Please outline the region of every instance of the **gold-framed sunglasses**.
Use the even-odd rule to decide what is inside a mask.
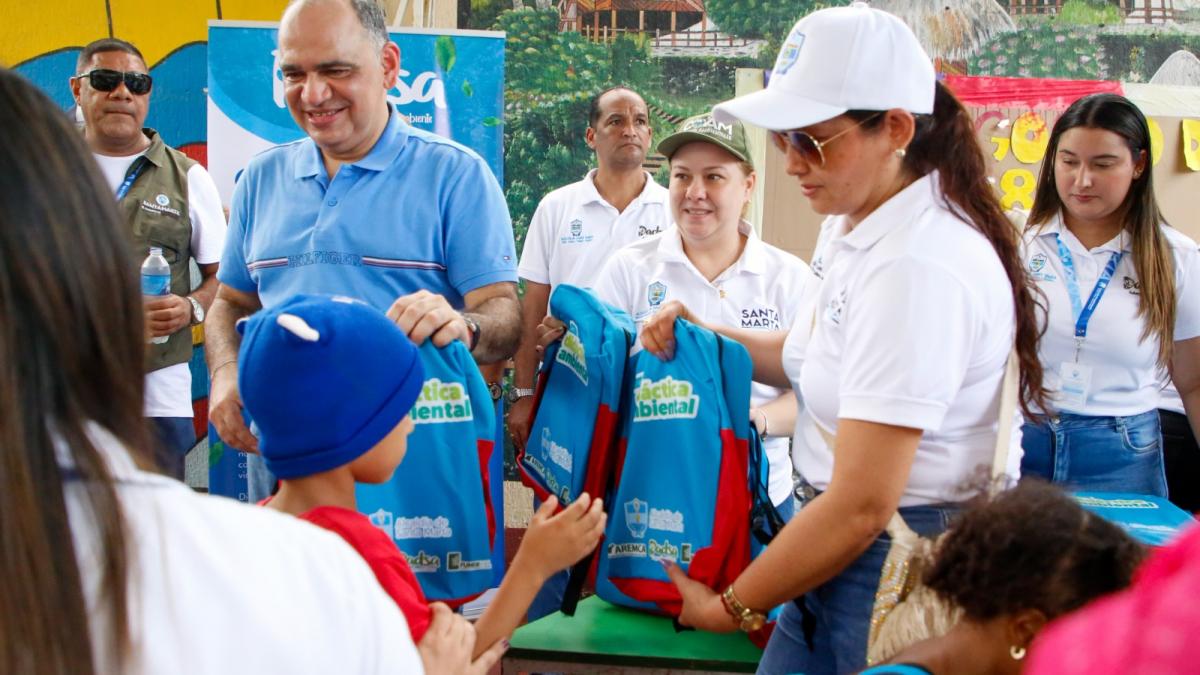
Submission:
[[[798,130],[776,131],[771,131],[771,138],[778,149],[785,154],[789,146],[797,152],[807,163],[821,167],[825,166],[824,148],[836,139],[883,114],[883,110],[869,116],[833,135],[823,141],[819,141],[806,132]]]

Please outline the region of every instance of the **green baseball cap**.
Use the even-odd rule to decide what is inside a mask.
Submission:
[[[744,127],[739,121],[728,123],[717,122],[710,112],[686,119],[676,131],[659,142],[657,147],[658,151],[669,159],[683,145],[693,142],[707,142],[721,147],[740,160],[753,163],[746,141]]]

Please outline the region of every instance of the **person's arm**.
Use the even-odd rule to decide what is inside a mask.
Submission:
[[[1174,342],[1174,352],[1171,365],[1171,377],[1182,399],[1187,416],[1194,435],[1200,439],[1200,337]]]
[[[486,646],[508,637],[522,621],[536,594],[551,575],[576,563],[596,547],[604,531],[606,520],[602,499],[592,499],[585,493],[560,513],[554,516],[559,501],[552,495],[534,515],[510,567],[494,597],[476,624],[476,639],[475,656],[479,656]]]
[[[432,675],[440,673],[452,673],[462,675],[485,675],[492,670],[508,647],[507,641],[498,640],[493,643],[482,643],[469,621],[457,614],[443,603],[433,603],[431,607],[433,614],[431,623],[422,639],[417,645],[417,650],[421,658],[425,673]]]
[[[483,364],[496,362],[508,358],[515,350],[520,337],[520,310],[515,284],[510,282],[497,282],[469,291],[464,297],[465,310],[457,312],[443,296],[424,290],[398,298],[387,311],[387,315],[418,345],[430,338],[436,346],[442,347],[457,339],[469,346],[476,361]],[[472,318],[479,326],[479,342],[473,345],[472,332],[464,316]]]
[[[708,324],[691,315],[686,306],[677,301],[668,301],[643,325],[641,340],[644,348],[665,361],[674,358],[675,341],[674,336],[674,319],[679,317],[739,342],[747,349],[753,364],[753,379],[758,382],[781,388],[790,388],[791,384],[783,367],[782,359],[783,347],[788,335],[788,331],[765,331]]]
[[[537,334],[538,325],[547,314],[550,286],[525,279],[525,292],[521,302],[521,340],[514,359],[515,364],[513,384],[517,389],[534,389],[539,361]],[[510,406],[508,417],[508,428],[517,447],[523,448],[528,438],[531,422],[530,416],[533,400],[531,395],[519,399]]]
[[[798,405],[796,396],[793,390],[789,389],[784,393],[760,406],[750,408],[750,418],[760,435],[768,435],[772,437],[780,437],[791,436],[794,428],[797,415]]]
[[[225,284],[220,284],[205,322],[205,339],[206,359],[210,372],[209,417],[221,438],[232,447],[249,452],[257,452],[257,440],[244,423],[241,412],[242,406],[237,381],[237,357],[240,340],[235,328],[236,322],[260,309],[261,305],[258,295],[239,291]]]
[[[833,474],[828,489],[800,511],[733,584],[735,597],[746,607],[763,611],[805,593],[838,574],[866,550],[886,526],[902,497],[922,430],[842,418],[838,423]],[[667,569],[685,599],[680,623],[715,632],[731,632],[738,626],[726,610],[718,593],[687,577],[678,567],[672,566]]]

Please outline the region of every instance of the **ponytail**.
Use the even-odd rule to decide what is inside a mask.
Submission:
[[[1028,417],[1036,417],[1035,409],[1046,409],[1046,393],[1043,383],[1043,367],[1037,350],[1041,332],[1037,318],[1036,288],[1027,275],[1019,253],[1020,234],[1005,214],[988,179],[987,163],[977,140],[973,121],[957,98],[940,81],[936,86],[934,109],[932,115],[915,115],[915,133],[903,159],[903,168],[911,176],[922,177],[935,170],[939,172],[941,191],[951,212],[984,235],[993,246],[1011,284],[1015,310],[1015,345],[1020,368],[1020,399],[1022,412]],[[861,122],[876,112],[852,111],[846,115]],[[875,127],[883,122],[880,116],[863,124],[866,128]]]

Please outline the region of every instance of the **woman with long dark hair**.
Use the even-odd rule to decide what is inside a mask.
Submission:
[[[335,536],[280,514],[194,493],[182,484],[152,471],[143,411],[143,315],[137,279],[138,258],[122,231],[114,201],[79,133],[49,98],[13,72],[0,69],[0,543],[0,672],[26,674],[420,672],[421,664],[402,616],[356,553]],[[421,653],[432,672],[449,672],[468,664],[473,630],[445,610],[438,630],[445,634],[435,651]],[[474,671],[484,673],[498,652]]]
[[[1021,371],[1019,388],[1023,407],[1040,399],[1041,376],[1033,302],[1018,251],[1018,234],[1007,220],[987,179],[987,167],[966,109],[935,78],[933,66],[909,28],[894,16],[861,5],[817,11],[801,20],[786,37],[767,89],[717,106],[713,113],[768,129],[814,210],[827,215],[811,266],[821,279],[787,335],[716,329],[743,342],[751,352],[757,381],[791,385],[804,403],[793,438],[795,468],[818,492],[731,586],[719,594],[671,570],[684,598],[683,623],[711,630],[753,629],[765,611],[788,600],[759,666],[759,673],[844,673],[864,667],[873,602],[890,540],[883,530],[898,510],[911,529],[924,536],[942,532],[966,495],[959,489],[979,467],[991,464],[999,427],[1000,397],[1006,360],[1015,347]],[[642,334],[644,347],[667,358],[672,354],[672,319],[691,314],[678,304],[662,308]]]
[[[1022,471],[1077,489],[1139,493],[1163,496],[1167,494],[1158,408],[1161,372],[1170,371],[1194,431],[1200,424],[1200,254],[1195,243],[1166,224],[1155,199],[1150,159],[1150,131],[1144,115],[1131,101],[1111,93],[1084,97],[1070,106],[1054,125],[1024,237],[1025,264],[1047,298],[1047,328],[1039,349],[1048,389],[1054,393],[1043,416],[1026,421]]]

